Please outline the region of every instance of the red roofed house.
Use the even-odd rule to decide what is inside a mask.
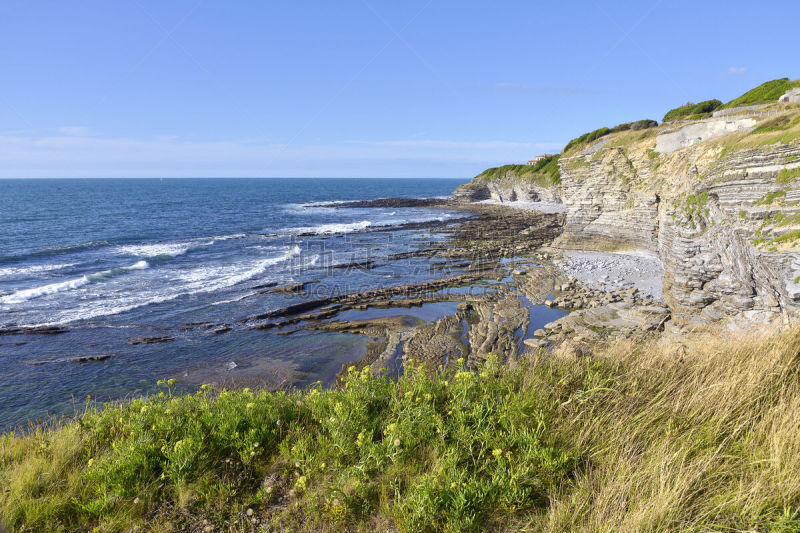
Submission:
[[[533,159],[528,161],[527,165],[532,165],[544,159],[546,159],[552,157],[552,154],[543,154],[537,156]]]

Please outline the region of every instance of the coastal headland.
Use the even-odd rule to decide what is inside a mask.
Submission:
[[[252,298],[279,295],[287,303],[234,321],[186,323],[180,329],[187,335],[275,334],[284,337],[337,333],[367,340],[366,354],[342,364],[329,388],[317,383],[301,388],[290,368],[278,379],[260,380],[259,369],[228,366],[225,374],[205,375],[192,394],[176,394],[177,380],[164,376],[161,393],[100,405],[88,400],[81,416],[53,421],[0,437],[0,517],[14,530],[312,531],[797,531],[800,527],[800,326],[800,104],[785,98],[800,82],[783,79],[765,83],[727,104],[715,100],[669,110],[661,123],[648,119],[601,128],[573,139],[559,155],[488,169],[444,199],[389,198],[337,204],[333,209],[426,208],[461,212],[457,219],[410,222],[402,229],[436,234],[428,245],[377,260],[355,259],[335,268],[368,271],[411,257],[423,257],[434,276],[418,282],[324,293],[314,281],[256,286]],[[68,328],[32,330],[9,328],[0,332],[9,339],[68,334]],[[171,335],[131,336],[135,347],[171,343]],[[109,359],[41,360],[40,365],[105,365]]]

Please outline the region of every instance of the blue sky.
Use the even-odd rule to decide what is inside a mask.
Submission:
[[[79,1],[3,0],[0,9],[0,177],[245,176],[471,177],[488,166],[523,161],[542,152],[557,151],[570,139],[591,129],[644,118],[660,119],[666,110],[691,100],[730,99],[768,79],[800,76],[797,39],[800,4],[796,0],[759,2],[662,0],[561,2],[408,0],[272,1],[171,0]]]

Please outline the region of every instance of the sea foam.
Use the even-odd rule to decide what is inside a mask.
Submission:
[[[134,270],[143,270],[149,268],[149,264],[145,261],[139,261],[136,263],[126,267],[121,267],[107,270],[85,275],[79,278],[20,290],[10,294],[0,297],[0,303],[5,304],[13,304],[22,303],[32,299],[80,288],[93,282],[107,279],[119,274]]]

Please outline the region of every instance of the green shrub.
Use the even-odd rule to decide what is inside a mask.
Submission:
[[[646,119],[637,121],[620,124],[611,129],[610,133],[616,133],[616,132],[632,130],[635,131],[647,129],[659,126],[656,120]]]
[[[407,531],[476,531],[499,513],[508,518],[517,512],[544,507],[548,494],[572,469],[573,459],[548,442],[548,421],[553,415],[550,407],[525,387],[524,368],[511,369],[492,357],[476,372],[464,370],[430,373],[410,363],[397,382],[350,368],[339,391],[316,388],[303,392],[202,391],[182,398],[166,393],[100,408],[90,405],[82,417],[58,430],[35,433],[30,463],[20,463],[14,436],[0,438],[0,485],[10,490],[0,494],[0,513],[13,529],[31,528],[36,531],[101,529],[127,530],[144,525],[153,513],[171,513],[172,529],[203,529],[190,520],[199,513],[222,525],[246,518],[245,507],[302,521],[306,528],[334,524],[365,527],[376,514]],[[68,469],[48,465],[49,477],[25,476],[24,470],[57,447],[74,445],[74,456]],[[64,498],[63,506],[50,510],[35,503],[37,498]]]
[[[663,122],[668,122],[688,117],[692,119],[699,118],[703,118],[721,106],[722,106],[722,102],[718,100],[714,99],[696,103],[690,102],[667,112],[663,118]]]

